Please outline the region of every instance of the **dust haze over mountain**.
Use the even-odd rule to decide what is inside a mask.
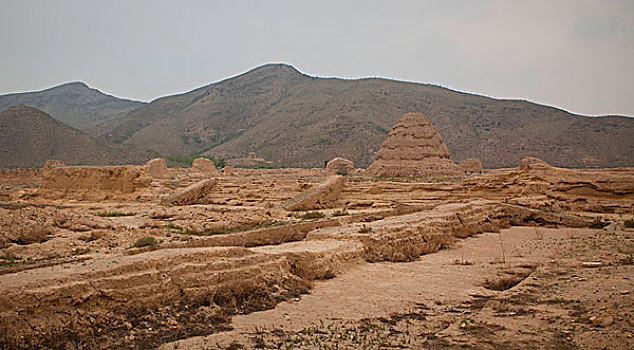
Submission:
[[[44,88],[68,81],[84,81],[100,90],[114,95],[147,101],[218,81],[267,62],[288,62],[309,75],[354,78],[379,76],[404,81],[427,82],[458,90],[502,98],[525,99],[586,115],[624,114],[634,116],[634,100],[630,95],[634,72],[631,68],[634,55],[634,2],[627,0],[512,1],[486,0],[369,2],[361,0],[304,2],[286,0],[225,2],[191,0],[185,4],[169,1],[112,2],[4,0],[0,18],[0,30],[5,34],[0,51],[0,94]]]
[[[455,162],[475,156],[482,159],[486,167],[515,165],[525,155],[540,157],[554,165],[576,167],[633,165],[632,119],[617,116],[590,118],[565,111],[596,115],[617,114],[634,115],[634,100],[631,96],[634,14],[632,1],[608,1],[512,2],[491,0],[438,2],[430,1],[369,2],[359,1],[306,3],[294,1],[250,1],[223,3],[191,0],[185,5],[164,1],[102,2],[6,1],[0,14],[0,30],[7,34],[0,49],[0,93],[15,92],[0,97],[0,111],[20,103],[35,107],[66,123],[101,138],[109,148],[116,142],[165,156],[198,153],[226,158],[241,157],[252,151],[274,161],[293,166],[316,166],[338,155],[354,160],[358,167],[370,165],[381,141],[399,117],[407,112],[424,112],[443,136]],[[85,81],[96,88],[73,82],[33,93],[14,93],[54,85],[66,81]],[[149,104],[117,98],[100,91],[153,102]],[[262,66],[262,62],[289,62],[295,65],[271,64]],[[561,108],[547,107],[526,99]]]

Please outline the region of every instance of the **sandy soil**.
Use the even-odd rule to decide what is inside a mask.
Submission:
[[[193,186],[209,177],[200,172],[173,168],[152,179],[136,168],[134,179],[127,180],[125,169],[66,169],[54,189],[32,176],[22,182],[13,178],[0,188],[0,348],[190,348],[194,349],[283,348],[327,349],[430,348],[546,348],[631,349],[632,341],[634,230],[623,225],[634,217],[634,168],[584,171],[558,169],[540,163],[532,167],[499,170],[457,181],[369,178],[360,171],[336,183],[336,191],[320,186],[333,172],[319,169],[236,170],[202,186]],[[92,190],[88,180],[65,188],[78,173],[98,177],[105,173],[111,174],[109,186],[127,191]],[[299,200],[311,210],[286,211],[285,204]],[[164,200],[188,188],[194,189],[172,203]]]
[[[310,294],[278,305],[275,309],[233,318],[233,331],[188,339],[164,346],[163,349],[237,348],[238,344],[247,348],[275,348],[289,346],[293,348],[358,348],[420,348],[424,347],[473,348],[600,348],[607,342],[614,348],[628,349],[634,347],[633,330],[631,322],[634,266],[620,261],[627,256],[616,249],[633,251],[634,247],[634,232],[584,229],[555,229],[527,227],[514,227],[497,233],[488,233],[465,239],[453,248],[424,256],[420,260],[407,263],[382,263],[357,265],[334,279],[316,283]],[[483,287],[486,280],[492,280],[527,267],[532,271],[520,284],[506,291],[492,291]],[[583,268],[580,264],[586,261],[600,261],[605,265],[597,268]],[[612,316],[612,324],[604,326],[591,321]]]

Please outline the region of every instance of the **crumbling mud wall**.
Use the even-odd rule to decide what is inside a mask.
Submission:
[[[0,183],[37,183],[41,182],[41,170],[37,168],[14,168],[12,169],[0,169]]]
[[[242,248],[224,248],[222,249],[164,255],[151,253],[137,256],[126,264],[109,270],[62,277],[45,281],[46,288],[34,288],[27,291],[17,289],[6,291],[0,297],[0,329],[4,333],[0,338],[0,348],[76,348],[80,349],[155,348],[165,342],[192,336],[207,334],[229,327],[229,316],[234,313],[246,313],[273,308],[279,302],[309,291],[309,282],[293,273],[292,260],[286,257],[255,254]]]
[[[525,157],[517,168],[500,170],[489,174],[464,180],[462,184],[470,196],[475,196],[483,198],[502,199],[507,202],[538,208],[547,208],[557,211],[562,210],[585,211],[611,213],[634,213],[634,168],[594,169],[568,169],[554,167],[539,159],[530,157]]]
[[[89,199],[107,199],[113,196],[128,195],[132,194],[150,185],[151,180],[144,172],[142,166],[108,166],[100,167],[78,166],[46,166],[41,170],[42,180],[42,185],[41,192],[44,196],[59,195],[64,198]]]
[[[369,262],[386,261],[402,262],[407,261],[413,261],[422,255],[432,253],[449,246],[459,239],[486,232],[498,232],[503,228],[507,228],[513,225],[538,225],[556,227],[560,226],[569,227],[589,227],[592,223],[592,219],[556,214],[517,206],[486,201],[478,200],[463,204],[449,204],[438,206],[431,215],[425,211],[406,215],[369,226],[365,230],[372,233],[359,238],[364,246],[364,258]]]

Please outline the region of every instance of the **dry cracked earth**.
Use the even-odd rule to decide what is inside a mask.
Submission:
[[[213,178],[182,169],[158,176],[121,175],[128,186],[107,188],[68,180],[79,172],[88,178],[104,171],[61,167],[68,181],[53,180],[46,173],[4,172],[0,187],[0,349],[33,348],[75,349],[114,348],[213,349],[634,349],[634,169],[570,170],[539,164],[520,168],[491,170],[462,179],[420,179],[374,178],[359,171],[340,179],[323,169],[237,169]],[[312,209],[288,210],[299,201]],[[119,167],[110,177],[123,172]]]

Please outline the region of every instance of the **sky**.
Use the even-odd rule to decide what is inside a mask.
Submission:
[[[524,99],[587,115],[617,114],[634,116],[634,0],[488,0],[402,1],[346,0],[188,1],[138,0],[134,1],[0,0],[0,94],[39,90],[71,81],[82,81],[95,88],[116,96],[146,101],[162,96],[183,92],[239,74],[266,63],[289,63],[304,73],[315,76],[351,78],[378,77],[435,84],[453,89],[495,97]]]

